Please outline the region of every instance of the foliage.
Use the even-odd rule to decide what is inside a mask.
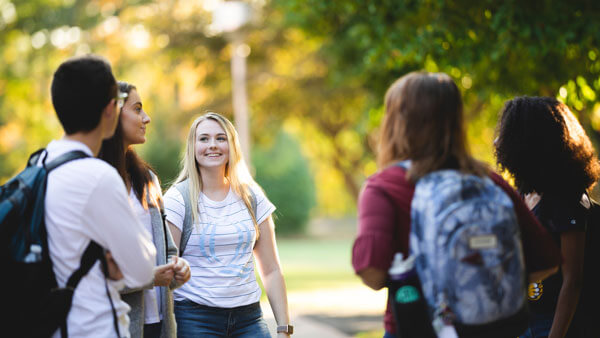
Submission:
[[[258,14],[257,21],[242,34],[249,49],[247,85],[251,114],[252,139],[259,144],[274,143],[275,131],[283,126],[299,140],[316,183],[317,213],[329,215],[343,215],[354,211],[355,199],[365,178],[376,170],[374,158],[378,127],[383,115],[382,98],[387,86],[399,76],[414,70],[442,71],[451,75],[463,91],[473,154],[490,162],[494,160],[491,151],[497,113],[505,100],[516,95],[555,95],[572,106],[589,131],[600,130],[600,106],[597,99],[600,89],[599,6],[594,2],[580,0],[560,2],[545,0],[521,1],[427,0],[335,0],[248,0]],[[67,57],[91,52],[103,55],[113,63],[115,76],[136,85],[154,121],[150,126],[149,143],[140,148],[140,153],[158,169],[163,183],[170,181],[178,165],[181,145],[192,117],[208,109],[232,116],[229,37],[210,30],[211,11],[220,0],[193,1],[183,0],[30,0],[26,1],[0,0],[0,183],[24,166],[26,155],[62,134],[49,99],[49,86],[54,68]]]
[[[600,129],[600,105],[596,104],[600,86],[600,24],[597,20],[600,8],[595,2],[583,1],[556,2],[548,0],[520,1],[427,0],[379,1],[346,0],[334,1],[301,0],[274,0],[274,6],[286,14],[286,24],[298,27],[311,38],[321,41],[317,54],[330,69],[326,77],[331,91],[349,91],[358,89],[364,91],[367,99],[361,114],[354,115],[352,126],[358,126],[368,110],[379,113],[371,117],[366,134],[373,136],[380,121],[381,100],[387,87],[400,76],[414,70],[443,71],[452,76],[463,91],[466,115],[469,122],[468,134],[475,156],[493,162],[491,149],[497,113],[505,100],[517,95],[537,95],[556,96],[571,106],[587,129],[597,136]],[[364,152],[374,151],[373,147],[365,147]]]
[[[49,96],[49,88],[53,70],[67,57],[91,52],[102,55],[111,61],[116,78],[135,84],[153,121],[149,128],[148,145],[139,146],[139,153],[155,166],[164,185],[170,181],[178,165],[180,151],[173,142],[176,137],[182,144],[190,123],[196,115],[211,110],[232,117],[230,62],[231,49],[225,36],[216,34],[210,29],[211,11],[217,1],[194,2],[183,0],[129,1],[103,0],[34,0],[26,1],[0,0],[0,54],[2,58],[0,65],[0,182],[5,180],[23,166],[28,153],[61,136],[61,128],[54,115]],[[320,40],[310,38],[296,28],[286,26],[283,13],[276,11],[267,2],[250,1],[259,15],[256,24],[244,34],[249,48],[247,86],[250,106],[252,138],[259,143],[272,142],[272,134],[264,130],[276,130],[291,117],[305,117],[306,126],[320,135],[327,143],[317,158],[308,157],[309,162],[320,162],[319,186],[332,187],[327,194],[335,198],[325,200],[321,192],[319,199],[319,213],[343,214],[354,209],[351,194],[356,194],[363,175],[355,171],[371,158],[360,146],[347,157],[343,138],[335,138],[340,131],[354,128],[355,116],[363,111],[355,108],[364,104],[362,89],[354,89],[352,105],[348,105],[346,90],[329,90],[326,75],[328,66],[314,53],[320,46]],[[351,189],[346,189],[346,182],[352,182]]]
[[[277,0],[278,4],[284,9],[290,22],[297,24],[312,35],[324,38],[321,52],[338,65],[338,71],[333,79],[338,83],[343,83],[349,78],[371,85],[378,96],[382,95],[388,84],[398,76],[412,70],[426,68],[432,61],[441,70],[446,71],[459,80],[464,88],[484,93],[556,95],[560,86],[579,75],[589,80],[597,80],[600,67],[598,44],[600,37],[600,24],[597,20],[600,8],[595,2],[583,1],[558,2],[547,0],[539,0],[523,2],[515,0],[503,1],[443,0],[375,1],[346,0],[331,2],[312,0]]]
[[[179,137],[178,129],[172,127],[168,123],[165,118],[160,115],[153,119],[148,128],[149,130],[146,144],[140,148],[140,156],[145,159],[157,173],[161,180],[161,185],[164,190],[171,186],[171,185],[177,177],[181,168],[180,163],[184,149],[184,138]]]
[[[271,145],[263,148],[255,148],[252,154],[252,161],[256,171],[255,177],[260,186],[264,189],[268,197],[277,208],[275,220],[277,234],[283,234],[302,233],[309,219],[315,200],[315,187],[309,168],[297,142],[289,135],[281,130]]]

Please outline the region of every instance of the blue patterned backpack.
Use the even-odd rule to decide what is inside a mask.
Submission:
[[[417,181],[411,207],[410,254],[416,257],[415,266],[421,281],[424,296],[427,301],[434,324],[441,321],[459,326],[482,327],[527,311],[526,292],[526,276],[518,223],[512,201],[508,195],[489,178],[465,174],[455,170],[440,170],[428,174]],[[407,171],[411,162],[405,161],[397,164]]]

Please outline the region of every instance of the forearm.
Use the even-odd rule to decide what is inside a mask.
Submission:
[[[127,294],[145,290],[152,289],[154,286],[154,278],[150,283],[144,286],[140,287],[130,288],[126,286],[121,290],[119,291],[121,295],[122,294]]]
[[[289,316],[286,287],[283,275],[280,269],[272,270],[268,275],[262,277],[262,281],[266,291],[268,299],[276,321],[278,325],[287,325],[290,323]]]
[[[561,338],[565,336],[575,312],[579,299],[581,291],[581,282],[574,280],[564,280],[559,295],[556,309],[551,330],[549,336],[551,338]]]
[[[549,269],[533,272],[528,274],[529,283],[533,283],[539,281],[541,281],[558,272],[558,266],[554,267]]]

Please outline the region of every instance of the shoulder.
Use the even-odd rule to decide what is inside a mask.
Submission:
[[[501,188],[508,194],[512,197],[514,196],[518,196],[517,192],[514,189],[502,176],[497,173],[493,171],[488,172],[488,176],[493,182],[494,183]]]
[[[540,203],[539,214],[548,224],[553,231],[562,232],[575,230],[580,231],[585,230],[585,222],[589,214],[589,210],[591,207],[591,203],[587,194],[583,194],[578,198],[573,198],[567,199],[554,196],[543,196]]]
[[[390,166],[368,177],[363,186],[363,192],[369,190],[382,191],[386,191],[398,193],[409,192],[414,190],[414,185],[406,179],[406,171],[402,168],[398,166]]]
[[[178,188],[177,190],[176,184],[173,184],[166,192],[164,195],[165,200],[172,199],[183,201],[183,197]]]

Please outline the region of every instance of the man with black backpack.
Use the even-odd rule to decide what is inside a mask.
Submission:
[[[122,103],[110,65],[103,59],[91,55],[67,60],[56,70],[51,86],[52,102],[66,135],[48,144],[47,148],[36,157],[36,165],[46,168],[47,172],[44,214],[45,225],[49,255],[44,252],[45,240],[38,249],[35,244],[25,246],[29,252],[22,262],[49,259],[57,284],[54,300],[40,304],[32,300],[30,305],[22,303],[31,292],[18,286],[20,279],[28,276],[12,276],[17,291],[5,290],[9,294],[9,303],[18,311],[28,310],[31,315],[30,322],[12,322],[14,336],[45,336],[48,332],[35,331],[36,327],[57,325],[48,321],[62,320],[53,336],[90,337],[129,337],[128,305],[121,301],[118,290],[124,286],[135,287],[145,285],[152,280],[156,252],[149,234],[138,221],[130,206],[123,181],[115,169],[104,161],[95,158],[101,146],[102,140],[113,136],[119,116],[118,104]],[[70,293],[68,297],[63,297],[59,292]],[[68,315],[60,320],[61,311]]]

